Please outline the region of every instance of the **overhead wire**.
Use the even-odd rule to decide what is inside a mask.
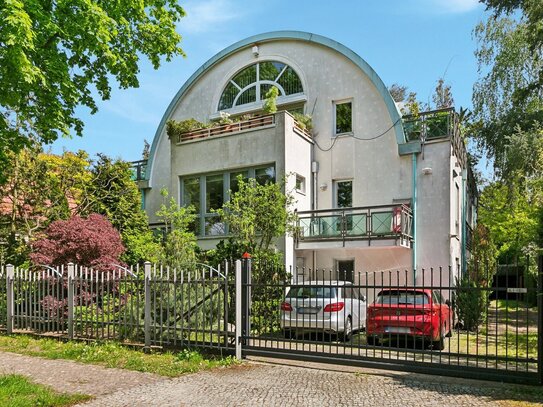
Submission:
[[[367,138],[356,137],[353,133],[352,138],[362,141],[370,141],[375,140],[385,135],[397,125],[402,119],[398,118],[392,125],[383,132],[373,137]],[[334,146],[336,142],[339,137],[336,136],[333,141],[330,147],[326,148],[326,149],[321,147],[318,143],[315,138],[313,140],[315,144],[320,151],[325,152],[330,151]]]

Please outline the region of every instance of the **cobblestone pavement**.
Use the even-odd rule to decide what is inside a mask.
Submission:
[[[0,373],[15,372],[31,376],[35,380],[61,391],[93,394],[99,396],[85,406],[274,406],[437,406],[442,405],[465,406],[524,406],[529,404],[504,404],[506,400],[516,400],[519,396],[519,387],[497,383],[456,379],[415,374],[377,371],[366,369],[303,363],[303,367],[254,361],[242,365],[202,372],[173,379],[163,378],[148,374],[79,364],[71,361],[48,360],[5,353],[0,353]],[[527,393],[534,388],[520,387],[520,395],[525,388]],[[530,398],[521,396],[525,401]]]

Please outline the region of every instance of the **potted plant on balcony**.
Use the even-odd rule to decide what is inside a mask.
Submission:
[[[193,118],[189,118],[181,121],[179,121],[172,119],[166,122],[166,132],[169,138],[177,137],[180,139],[177,141],[181,141],[193,138],[193,131],[203,129],[209,127],[205,124]]]

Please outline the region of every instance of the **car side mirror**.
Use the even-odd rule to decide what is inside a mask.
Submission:
[[[450,307],[451,305],[451,303],[449,299],[447,299],[446,301],[445,299],[445,304]]]

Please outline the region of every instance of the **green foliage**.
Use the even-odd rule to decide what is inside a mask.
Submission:
[[[208,125],[193,118],[189,118],[189,119],[178,121],[171,119],[167,121],[166,126],[166,132],[169,138],[176,137],[182,134],[193,131],[209,127]]]
[[[273,114],[277,112],[277,107],[276,102],[279,95],[279,91],[277,87],[273,86],[266,92],[265,96],[265,100],[263,106],[263,110],[265,114]]]
[[[96,95],[105,101],[110,98],[112,79],[122,88],[139,87],[138,78],[141,56],[147,57],[155,69],[160,66],[162,56],[168,61],[178,55],[185,55],[178,45],[182,37],[176,32],[176,24],[185,15],[182,7],[174,0],[158,0],[113,2],[90,0],[56,1],[28,1],[15,0],[1,2],[0,49],[0,105],[3,113],[0,122],[0,181],[3,181],[9,152],[17,152],[31,144],[31,139],[50,144],[61,135],[69,136],[74,130],[77,135],[83,135],[83,122],[75,116],[78,106],[85,106],[93,113],[97,112]]]
[[[226,240],[219,241],[214,249],[209,250],[203,253],[202,262],[206,263],[212,266],[217,267],[227,261],[232,263],[236,260],[240,259],[244,252],[244,247],[236,240],[230,237]]]
[[[489,302],[488,297],[489,292],[483,288],[488,288],[487,283],[473,279],[466,275],[456,281],[456,285],[457,289],[456,296],[454,303],[458,319],[462,324],[464,329],[468,331],[478,331],[480,325],[485,323],[487,316],[487,310]]]
[[[4,406],[19,407],[26,407],[43,406],[54,407],[69,406],[86,401],[91,400],[91,396],[79,394],[60,394],[45,386],[32,383],[27,377],[12,374],[8,375],[0,376],[0,405]]]
[[[496,270],[497,264],[498,251],[494,243],[490,230],[480,221],[476,226],[473,232],[472,239],[472,248],[470,252],[470,257],[468,265],[468,272],[471,280],[475,281],[479,281],[487,285],[492,283],[493,276]]]
[[[237,180],[238,186],[238,191],[232,193],[229,201],[224,204],[222,209],[216,211],[224,222],[228,224],[235,241],[251,254],[257,251],[265,251],[269,249],[274,238],[293,232],[294,228],[295,215],[289,210],[294,198],[290,193],[285,194],[282,190],[284,183],[269,183],[261,186],[255,179],[244,180],[242,176],[238,176]]]
[[[291,113],[295,119],[300,127],[303,129],[305,129],[310,132],[312,131],[313,127],[312,119],[311,115],[298,113],[298,112]]]
[[[163,262],[169,266],[181,269],[190,269],[195,265],[196,259],[196,235],[191,231],[193,223],[196,219],[193,206],[180,207],[172,196],[168,199],[169,195],[167,190],[163,189],[161,193],[164,199],[164,201],[156,215],[165,225],[167,235],[164,243]]]

